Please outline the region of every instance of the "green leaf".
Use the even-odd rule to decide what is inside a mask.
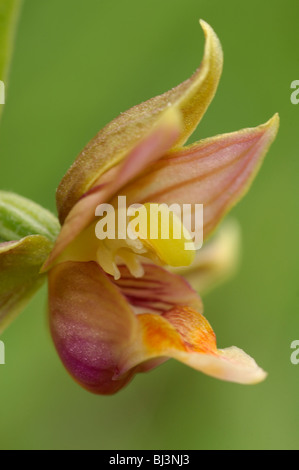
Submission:
[[[8,74],[12,53],[15,34],[17,22],[21,6],[22,0],[0,0],[0,81],[3,82],[5,87],[7,84],[7,80]],[[3,110],[3,104],[0,104],[0,118]]]
[[[53,244],[47,238],[37,235],[33,235],[18,241],[7,242],[0,244],[0,335],[4,330],[15,318],[26,305],[34,294],[41,286],[47,277],[40,274],[40,269],[51,251]]]
[[[54,243],[60,230],[60,225],[57,218],[50,212],[34,202],[28,199],[11,192],[0,191],[0,241],[11,241],[19,240],[27,236],[36,234],[44,236]]]

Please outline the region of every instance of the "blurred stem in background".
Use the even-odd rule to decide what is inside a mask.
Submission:
[[[22,3],[22,0],[0,0],[0,81],[4,83],[4,90],[6,86],[13,48],[16,29]],[[2,114],[4,105],[3,100],[0,100],[0,119]]]

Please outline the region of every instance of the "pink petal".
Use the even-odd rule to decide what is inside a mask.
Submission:
[[[175,275],[167,274],[164,281],[161,274],[165,271],[147,266],[143,285],[134,284],[134,280],[127,277],[123,285],[113,283],[94,262],[86,263],[70,262],[58,264],[49,272],[49,304],[51,333],[61,360],[74,379],[90,392],[101,394],[111,394],[116,392],[127,384],[137,372],[144,372],[162,363],[168,358],[174,358],[212,376],[241,383],[255,383],[264,379],[265,374],[250,357],[237,348],[222,350],[217,349],[215,335],[209,323],[195,307],[202,308],[201,303],[189,286]],[[133,299],[134,306],[156,308],[158,299],[160,314],[142,313],[135,316],[128,300]],[[181,305],[183,301],[190,305]]]
[[[182,277],[172,273],[161,267],[151,264],[143,264],[144,272],[144,276],[140,278],[134,278],[125,266],[119,266],[121,277],[118,281],[113,281],[131,305],[143,312],[147,312],[162,313],[170,309],[175,305],[188,305],[202,312],[203,308],[202,302],[198,295]]]
[[[112,380],[125,353],[129,345],[136,326],[135,317],[128,304],[119,291],[95,263],[62,263],[52,269],[49,274],[49,304],[51,333],[58,353],[63,363],[73,378],[85,388],[94,393],[109,394],[114,393],[128,382],[133,372],[127,375],[118,381]]]
[[[222,70],[223,56],[220,42],[212,28],[205,22],[201,20],[201,25],[204,31],[206,41],[203,61],[193,76],[178,86],[160,96],[151,99],[123,113],[106,126],[83,150],[62,180],[57,192],[57,206],[60,220],[63,224],[67,215],[80,198],[97,183],[102,184],[101,178],[108,171],[123,161],[131,153],[133,149],[151,133],[164,113],[169,109],[182,115],[183,119],[182,127],[179,134],[170,145],[181,145],[186,141],[198,124],[214,96],[216,91]]]
[[[127,197],[127,204],[153,202],[172,204],[203,204],[204,214],[204,236],[207,237],[236,202],[245,194],[259,169],[264,157],[276,135],[280,119],[276,115],[265,124],[258,127],[242,130],[234,133],[221,135],[201,141],[188,147],[172,153],[153,165],[144,175],[128,185],[121,193]]]
[[[170,110],[163,115],[158,124],[146,138],[135,147],[121,165],[107,175],[104,184],[94,188],[88,193],[76,204],[68,215],[66,220],[58,237],[52,253],[44,266],[44,270],[49,269],[55,260],[71,241],[75,239],[78,234],[95,219],[95,210],[98,205],[107,201],[121,187],[127,183],[150,164],[162,157],[165,152],[170,148],[179,135],[181,123],[180,116],[177,112]]]

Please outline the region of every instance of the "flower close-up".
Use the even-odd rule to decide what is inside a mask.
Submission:
[[[199,295],[219,277],[219,272],[229,270],[235,259],[238,243],[234,224],[227,222],[218,228],[223,218],[247,192],[278,130],[279,120],[277,113],[263,125],[204,139],[191,144],[187,142],[204,115],[216,92],[222,71],[223,55],[219,39],[209,24],[200,21],[205,37],[204,59],[194,74],[180,85],[121,114],[106,126],[87,144],[61,181],[56,199],[59,222],[51,214],[18,196],[4,192],[0,193],[1,224],[0,265],[0,326],[2,330],[12,321],[44,280],[48,278],[48,310],[50,330],[57,351],[66,369],[81,386],[95,394],[113,394],[122,388],[139,372],[148,371],[171,358],[218,379],[245,384],[253,384],[263,381],[267,375],[244,350],[234,347],[218,349],[214,331],[203,313],[203,304]],[[199,249],[194,245],[187,251],[184,244],[189,240],[184,221],[173,217],[169,239],[153,239],[147,233],[132,240],[126,234],[113,240],[100,240],[95,233],[99,215],[96,209],[101,205],[110,205],[117,213],[119,197],[125,197],[128,206],[158,204],[168,207],[176,203],[179,207],[203,205],[203,247]],[[182,240],[174,236],[175,224],[184,235]],[[193,208],[190,217],[194,224],[195,213]]]

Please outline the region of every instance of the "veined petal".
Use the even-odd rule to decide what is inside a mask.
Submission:
[[[25,306],[36,291],[41,286],[45,279],[45,275],[40,275],[40,268],[49,254],[53,245],[47,238],[39,235],[32,235],[17,241],[7,242],[0,244],[0,334],[9,325]]]
[[[204,239],[208,236],[231,208],[247,191],[278,131],[279,121],[278,115],[276,115],[266,123],[256,128],[251,128],[206,139],[177,151],[171,153],[155,164],[142,176],[122,190],[122,194],[127,197],[127,204],[153,202],[171,204],[175,203],[186,204],[203,204],[204,214]]]
[[[240,349],[233,347],[221,350],[217,349],[215,335],[207,320],[199,313],[189,307],[177,307],[161,315],[143,314],[137,316],[140,330],[135,343],[135,348],[120,370],[120,375],[138,364],[152,360],[159,357],[175,358],[191,367],[215,378],[242,384],[254,384],[266,379],[266,373],[257,365],[255,361]]]
[[[102,269],[96,263],[68,262],[56,266],[49,272],[49,308],[51,333],[60,358],[72,377],[84,387],[94,393],[105,394],[115,393],[131,379],[136,372],[134,368],[122,375],[122,379],[116,379],[123,359],[127,357],[133,347],[139,328],[133,309],[139,308],[163,312],[172,308],[175,302],[180,305],[186,304],[202,310],[201,300],[184,279],[169,273],[162,268],[152,265],[145,265],[145,276],[138,280],[132,277],[125,266],[121,266],[123,278],[116,282],[103,273]],[[148,370],[165,360],[157,358],[142,366],[142,370]]]
[[[62,263],[52,269],[49,274],[49,304],[51,333],[58,353],[63,363],[73,378],[85,388],[94,393],[107,394],[114,393],[124,386],[131,378],[133,371],[129,371],[121,380],[113,382],[112,378],[118,370],[120,359],[124,354],[128,345],[130,345],[137,326],[135,317],[129,305],[119,291],[95,263],[71,263]]]
[[[105,180],[103,184],[94,188],[90,191],[76,204],[68,215],[63,225],[51,255],[44,267],[45,270],[52,266],[55,260],[70,243],[95,219],[95,210],[98,205],[107,201],[121,187],[133,179],[138,173],[143,171],[147,166],[163,156],[176,140],[180,132],[181,126],[181,117],[179,112],[172,109],[165,112],[151,131],[130,153],[121,165],[106,174]]]
[[[193,290],[186,280],[180,276],[176,275],[161,267],[153,264],[143,264],[144,274],[141,278],[133,278],[126,266],[119,266],[121,276],[119,280],[113,281],[136,312],[152,312],[161,314],[172,308],[175,304],[182,306],[187,305],[201,312],[203,311],[203,306],[200,298],[194,289]]]
[[[205,34],[206,41],[203,61],[193,76],[175,88],[158,97],[153,98],[146,102],[132,108],[115,119],[102,130],[95,137],[84,149],[66,174],[61,182],[57,192],[57,206],[60,220],[62,224],[72,208],[84,194],[92,188],[103,174],[121,162],[151,131],[166,110],[171,108],[180,112],[183,117],[183,128],[171,146],[183,144],[195,129],[213,98],[216,91],[222,70],[223,56],[219,40],[212,28],[206,22],[200,21]]]
[[[248,355],[236,348],[217,350],[215,334],[210,325],[200,312],[202,303],[185,281],[155,266],[146,266],[144,279],[130,278],[128,271],[123,267],[125,276],[121,281],[114,282],[94,263],[76,263],[70,262],[57,265],[49,272],[49,303],[51,331],[55,345],[63,363],[74,379],[85,388],[94,393],[105,394],[112,394],[127,384],[136,373],[146,371],[163,362],[168,358],[174,358],[196,369],[218,378],[241,383],[255,383],[264,379],[266,375]],[[144,309],[148,308],[159,313],[146,313],[134,314],[132,307]]]

